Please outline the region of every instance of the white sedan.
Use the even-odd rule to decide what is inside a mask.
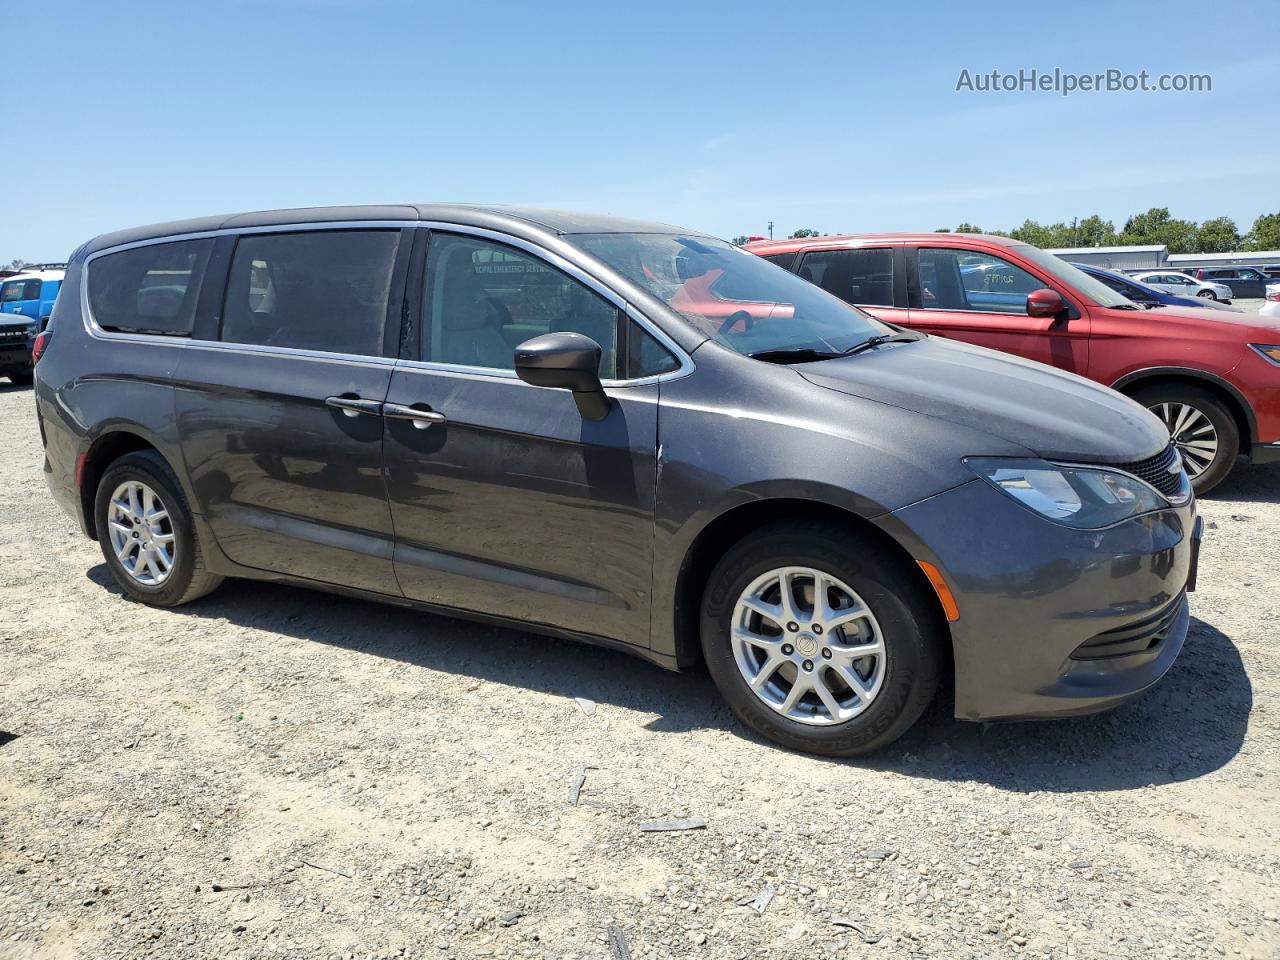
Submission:
[[[1193,296],[1223,302],[1230,302],[1233,292],[1229,286],[1219,283],[1200,281],[1184,273],[1166,270],[1164,271],[1151,271],[1134,274],[1135,279],[1166,292],[1176,295],[1189,297]]]
[[[1259,312],[1260,315],[1267,317],[1280,319],[1280,283],[1268,283],[1265,288],[1266,292],[1265,301]]]

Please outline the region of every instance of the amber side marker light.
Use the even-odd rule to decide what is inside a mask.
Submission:
[[[933,565],[921,559],[918,563],[933,587],[938,597],[947,620],[955,623],[959,618],[959,612],[957,603],[940,571]]]

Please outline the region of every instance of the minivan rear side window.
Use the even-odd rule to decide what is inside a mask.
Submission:
[[[801,262],[799,273],[802,278],[810,280],[846,302],[861,305],[894,306],[893,250],[886,248],[867,248],[862,249],[819,251],[806,254]]]
[[[313,350],[364,356],[382,356],[400,230],[318,230],[306,232],[246,235],[239,238],[230,266],[220,339],[227,342]]]
[[[207,238],[150,244],[97,257],[88,264],[88,298],[93,319],[102,329],[119,332],[185,336],[191,333],[200,286],[215,241]]]

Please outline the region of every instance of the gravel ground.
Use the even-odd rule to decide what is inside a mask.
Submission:
[[[1280,467],[1242,469],[1201,509],[1209,522],[1191,635],[1179,663],[1152,693],[1108,715],[1052,723],[974,726],[952,721],[944,698],[902,742],[872,758],[840,763],[787,753],[749,736],[721,705],[705,674],[671,675],[619,654],[286,587],[237,582],[180,611],[153,610],[122,599],[97,551],[47,497],[30,389],[0,389],[0,957],[612,957],[605,931],[616,923],[639,958],[1280,956],[1280,806],[1278,802]],[[703,816],[705,830],[641,833],[642,819]],[[762,916],[735,903],[769,884],[777,894]],[[577,806],[568,797],[580,767],[589,767]]]

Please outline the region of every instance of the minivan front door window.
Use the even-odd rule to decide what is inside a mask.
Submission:
[[[422,360],[507,371],[514,370],[514,349],[520,342],[548,332],[576,332],[586,335],[602,347],[600,378],[613,379],[616,375],[618,310],[593,291],[548,263],[507,245],[469,236],[438,233],[431,238],[424,287]]]

